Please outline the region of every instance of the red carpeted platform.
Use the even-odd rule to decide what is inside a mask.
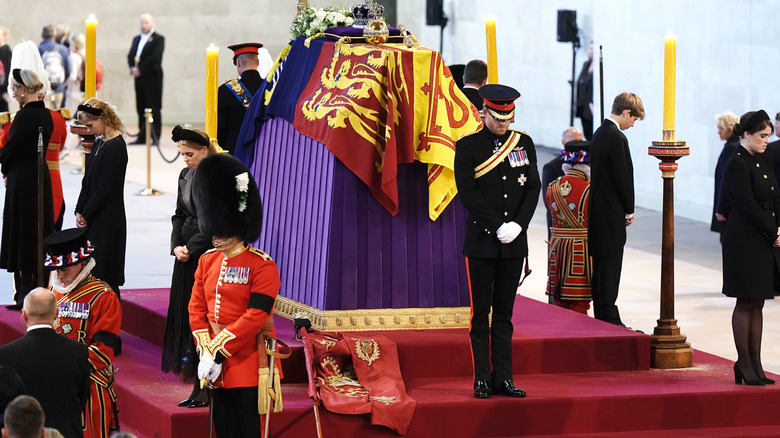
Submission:
[[[732,362],[695,350],[693,368],[680,370],[649,370],[649,337],[520,296],[515,308],[515,382],[530,394],[524,400],[495,397],[485,401],[473,398],[467,330],[396,331],[383,333],[398,344],[400,364],[409,394],[417,401],[417,408],[406,437],[478,437],[505,436],[636,437],[662,434],[669,437],[698,436],[780,436],[780,418],[775,411],[780,404],[780,386],[751,387],[733,385]],[[175,404],[189,394],[189,385],[178,382],[175,376],[158,371],[168,289],[123,290],[123,355],[116,359],[121,422],[141,437],[208,437],[208,410],[180,408]],[[292,357],[284,361],[284,412],[272,416],[273,437],[316,437],[313,412],[306,391],[306,377],[300,345],[292,340],[292,322],[276,317],[278,336],[296,348]],[[371,426],[367,415],[350,416],[321,411],[324,436],[397,436],[391,430]],[[0,344],[20,336],[24,329],[19,313],[0,309]]]

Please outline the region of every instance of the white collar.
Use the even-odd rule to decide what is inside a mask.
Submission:
[[[36,324],[32,325],[27,328],[27,332],[38,329],[53,329],[52,325],[50,324]]]
[[[621,129],[619,122],[615,120],[610,116],[605,120],[608,120],[612,122],[622,131],[622,127]]]

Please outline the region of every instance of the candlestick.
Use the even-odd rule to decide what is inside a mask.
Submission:
[[[675,102],[676,80],[676,37],[670,33],[665,39],[664,76],[664,101],[663,122],[664,140],[674,140],[675,120]]]
[[[85,57],[85,66],[84,91],[85,89],[84,99],[86,100],[96,95],[96,71],[95,67],[96,63],[96,28],[99,24],[94,14],[90,14],[88,18],[85,21],[86,52]]]
[[[492,16],[488,16],[485,21],[486,31],[486,46],[487,54],[488,76],[488,82],[492,84],[498,83],[497,66],[496,35],[495,18]]]
[[[205,118],[205,130],[211,139],[215,139],[217,132],[217,114],[218,76],[218,61],[219,49],[212,44],[207,49],[206,95]]]

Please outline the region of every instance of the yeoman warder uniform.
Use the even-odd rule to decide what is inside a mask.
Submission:
[[[472,313],[470,335],[475,377],[475,397],[488,398],[492,392],[521,398],[526,393],[515,387],[512,378],[512,315],[515,296],[528,252],[526,231],[537,204],[541,183],[536,164],[537,158],[533,140],[524,132],[505,129],[514,118],[514,101],[521,95],[510,87],[490,83],[479,90],[485,102],[485,124],[480,130],[457,141],[455,159],[455,175],[458,191],[468,213],[463,252],[466,257],[470,287]],[[492,307],[492,327],[487,319]]]
[[[91,366],[89,395],[85,411],[84,437],[93,438],[108,438],[111,431],[118,429],[115,383],[115,370],[112,364],[119,342],[122,312],[118,298],[107,284],[91,275],[95,262],[91,255],[94,249],[83,230],[75,228],[55,233],[47,237],[44,242],[47,251],[45,267],[52,270],[71,266],[87,260],[87,262],[73,282],[66,286],[55,279],[49,289],[53,292],[58,303],[58,315],[54,322],[53,328],[57,333],[87,345],[89,349],[89,361]]]
[[[592,269],[588,249],[587,233],[588,211],[590,188],[589,178],[585,171],[572,167],[565,170],[565,175],[555,180],[547,186],[545,200],[548,209],[551,213],[552,222],[549,255],[547,295],[552,296],[556,305],[581,313],[586,314],[590,306],[591,294],[590,290]],[[589,141],[572,141],[565,144],[563,154],[563,162],[572,165],[589,163],[588,151]]]

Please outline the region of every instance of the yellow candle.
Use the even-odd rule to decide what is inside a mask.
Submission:
[[[676,79],[676,37],[671,33],[666,36],[665,41],[664,74],[664,94],[663,131],[674,131],[675,127],[675,101]]]
[[[207,49],[206,95],[205,118],[205,130],[211,139],[215,139],[217,134],[217,106],[218,84],[218,61],[219,49],[212,44]]]
[[[84,99],[86,100],[96,95],[96,71],[95,67],[96,63],[96,28],[99,24],[93,13],[85,20],[86,53],[85,58],[85,88],[84,86],[85,92]]]
[[[495,25],[495,19],[492,15],[485,19],[486,33],[487,65],[488,65],[488,82],[492,84],[498,83],[497,66],[496,38]]]

